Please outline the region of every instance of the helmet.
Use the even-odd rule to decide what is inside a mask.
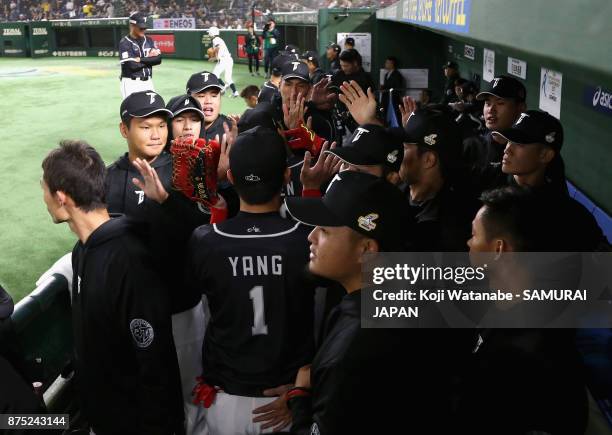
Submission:
[[[209,35],[214,37],[215,36],[219,36],[220,32],[219,28],[214,26],[208,29],[208,33]]]

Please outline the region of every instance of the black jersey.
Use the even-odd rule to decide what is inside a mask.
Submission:
[[[195,231],[190,242],[187,279],[190,289],[204,293],[207,297],[211,316],[206,332],[203,351],[203,377],[208,384],[219,386],[230,394],[255,397],[263,396],[262,390],[293,382],[299,368],[310,362],[313,356],[313,333],[314,287],[306,272],[309,255],[307,236],[309,229],[295,221],[282,218],[278,212],[256,214],[241,212],[235,217],[219,224],[201,226]]]
[[[258,103],[265,102],[272,102],[275,95],[280,95],[279,88],[270,81],[266,81],[263,85],[259,93],[258,98]]]
[[[182,425],[182,405],[177,358],[173,340],[167,290],[157,274],[153,259],[135,231],[136,227],[124,216],[107,221],[95,230],[84,243],[78,242],[73,251],[72,317],[76,363],[77,383],[81,408],[97,434],[122,433],[171,434]]]
[[[154,41],[146,36],[140,39],[132,39],[129,35],[122,38],[119,44],[119,54],[121,66],[121,77],[147,79],[152,77],[152,66],[161,64],[161,55],[148,57],[150,51],[155,48]]]
[[[212,140],[218,135],[220,141],[222,140],[222,136],[225,134],[224,125],[225,122],[230,130],[232,126],[232,121],[225,115],[219,114],[218,118],[209,126],[201,129],[200,134],[200,138],[206,139],[207,141]]]
[[[289,182],[283,188],[282,195],[288,197],[300,197],[302,194],[302,189],[303,187],[300,178],[301,170],[303,165],[304,157],[303,152],[298,152],[288,158],[287,164],[290,171],[290,178]]]

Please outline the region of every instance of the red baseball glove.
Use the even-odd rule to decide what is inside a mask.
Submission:
[[[214,206],[218,200],[217,187],[217,170],[220,154],[220,146],[218,142],[211,140],[207,142],[203,139],[199,138],[195,140],[191,137],[185,138],[180,137],[172,141],[170,149],[173,160],[173,169],[172,182],[173,188],[180,191],[191,200],[198,202],[208,207]]]

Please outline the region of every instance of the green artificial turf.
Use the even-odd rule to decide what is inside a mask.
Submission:
[[[0,58],[0,111],[2,118],[0,129],[0,283],[17,301],[34,289],[36,280],[60,257],[71,250],[76,240],[66,224],[53,225],[44,205],[39,181],[42,173],[41,163],[48,151],[56,146],[61,139],[84,139],[99,151],[106,163],[110,163],[126,151],[126,145],[118,130],[121,97],[119,87],[119,66],[117,60],[100,58],[70,58],[14,59]],[[153,70],[156,90],[167,100],[185,92],[185,84],[192,73],[204,70],[212,71],[213,64],[207,62],[167,59]],[[249,84],[262,85],[263,77],[250,77],[246,65],[234,65],[234,78],[239,90]],[[227,114],[242,113],[247,107],[241,98],[229,98],[229,91],[223,99],[222,112]]]

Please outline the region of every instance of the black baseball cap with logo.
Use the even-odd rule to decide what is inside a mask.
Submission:
[[[340,53],[342,50],[340,46],[336,43],[331,43],[325,48],[330,49],[331,49],[337,53]]]
[[[457,124],[445,114],[442,112],[425,108],[416,111],[410,116],[404,129],[404,135],[403,142],[415,144],[425,149],[437,152],[446,165],[453,166],[457,164],[460,160],[462,149],[462,137],[461,132]]]
[[[328,150],[326,152],[334,155],[344,162],[353,165],[363,165],[367,166],[382,165],[388,168],[392,171],[399,171],[400,166],[403,159],[403,144],[401,138],[392,134],[382,126],[371,124],[366,124],[356,128],[348,142],[345,146]]]
[[[304,63],[296,60],[293,60],[284,64],[282,68],[282,79],[285,80],[296,78],[309,83],[311,82],[309,74],[308,66]]]
[[[490,84],[489,89],[481,92],[476,96],[476,100],[485,100],[489,96],[493,96],[506,99],[513,99],[517,101],[522,102],[526,100],[526,90],[524,85],[517,79],[503,75],[494,78]]]
[[[198,101],[193,97],[187,94],[182,95],[173,97],[167,104],[166,108],[171,111],[174,117],[175,117],[182,113],[187,111],[191,111],[196,112],[201,119],[204,119],[204,114]]]
[[[216,88],[223,91],[223,85],[221,85],[217,76],[211,72],[207,71],[203,71],[198,73],[193,74],[189,79],[186,86],[186,94],[195,94],[203,91],[210,88]]]
[[[507,141],[522,145],[537,143],[547,145],[559,152],[563,144],[564,135],[562,125],[558,119],[546,112],[537,110],[528,110],[520,115],[519,119],[515,122],[511,128],[503,131],[494,131],[491,135],[503,138]]]
[[[143,14],[139,12],[135,12],[129,16],[129,22],[130,24],[135,25],[142,29],[146,29],[148,27],[146,23],[146,16]]]
[[[299,49],[296,45],[291,44],[287,44],[284,49],[285,52],[295,54],[293,53],[297,53]]]
[[[448,61],[443,65],[443,69],[449,68],[456,69],[456,70],[459,68],[457,63],[453,61]]]
[[[305,52],[299,57],[302,59],[311,61],[318,58],[318,54],[316,51],[310,50]]]
[[[276,56],[272,62],[271,69],[272,67],[272,73],[276,75],[281,75],[282,71],[282,69],[285,63],[296,60],[294,55],[286,54],[280,54]]]
[[[347,37],[345,40],[345,44],[348,44],[354,46],[355,44],[355,39],[351,37]]]
[[[131,118],[143,118],[158,114],[165,117],[172,117],[173,115],[171,111],[165,107],[165,103],[162,97],[154,91],[142,91],[131,94],[122,101],[120,108],[120,116],[123,122],[129,122]]]
[[[285,171],[287,167],[287,152],[285,143],[277,131],[264,127],[258,126],[239,133],[231,148],[229,158],[229,166],[234,179],[233,183],[243,189],[269,189],[270,185],[278,185],[280,191]]]
[[[344,171],[337,174],[331,182],[323,198],[302,198],[294,197],[285,199],[285,203],[290,214],[297,220],[307,225],[335,227],[346,226],[362,234],[379,242],[383,250],[392,250],[398,247],[404,238],[400,236],[404,231],[405,221],[403,213],[397,211],[407,200],[398,188],[384,179],[369,174],[351,171]]]

